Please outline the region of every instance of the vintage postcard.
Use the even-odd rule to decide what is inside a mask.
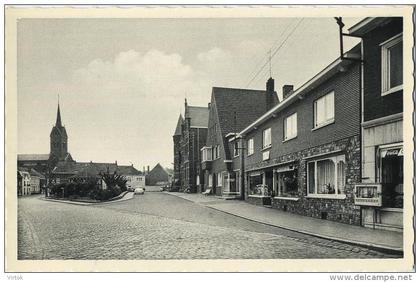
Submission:
[[[372,6],[123,6],[21,6],[5,5],[5,272],[343,272],[347,271],[414,272],[414,127],[413,123],[414,103],[414,5]]]

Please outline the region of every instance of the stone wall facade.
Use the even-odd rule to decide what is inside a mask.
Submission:
[[[276,163],[265,169],[271,169],[275,168],[277,164],[293,161],[298,164],[298,196],[293,198],[281,197],[272,197],[272,207],[277,209],[302,215],[325,219],[355,225],[360,225],[360,207],[354,205],[354,184],[360,183],[360,166],[361,162],[360,145],[360,135],[356,135],[351,137],[343,139],[289,154],[276,158],[273,163]],[[345,155],[345,181],[344,195],[340,198],[332,198],[320,196],[316,198],[312,198],[308,196],[307,181],[307,165],[308,161],[329,156],[334,156],[337,155]],[[247,196],[247,202],[254,204],[261,204],[258,198]]]

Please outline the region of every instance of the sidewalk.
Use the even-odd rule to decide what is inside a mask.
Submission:
[[[379,230],[319,219],[295,214],[265,207],[252,205],[243,201],[233,200],[225,200],[212,196],[206,196],[199,194],[190,194],[175,192],[165,192],[168,194],[176,196],[196,203],[214,209],[243,218],[254,221],[291,230],[298,232],[323,238],[377,249],[390,252],[399,253],[403,253],[403,235],[402,233],[383,230]]]

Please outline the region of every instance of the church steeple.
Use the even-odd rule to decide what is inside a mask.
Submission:
[[[62,127],[61,119],[60,108],[59,101],[58,104],[57,113],[56,122],[56,126],[58,127]]]
[[[63,160],[67,157],[68,153],[68,138],[67,133],[65,128],[62,124],[61,118],[60,107],[59,101],[58,101],[56,121],[56,123],[52,129],[50,135],[50,155],[55,158],[53,159],[59,160]]]

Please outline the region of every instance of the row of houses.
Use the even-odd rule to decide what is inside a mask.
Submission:
[[[403,199],[403,79],[402,18],[366,18],[349,29],[349,36],[361,38],[361,43],[345,53],[297,89],[290,85],[284,85],[279,98],[272,77],[266,82],[266,91],[213,87],[209,107],[190,107],[185,101],[185,118],[180,117],[174,135],[174,189],[189,192],[207,192],[227,198],[238,198],[254,204],[265,205],[297,214],[362,226],[402,231]]]
[[[17,171],[17,192],[18,196],[37,194],[43,192],[46,186],[46,177],[42,174],[36,170],[32,168],[30,169],[19,167]]]

